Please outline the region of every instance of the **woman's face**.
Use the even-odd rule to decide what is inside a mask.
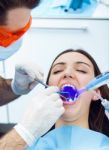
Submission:
[[[74,86],[78,89],[79,89],[85,86],[90,80],[94,78],[94,69],[93,65],[89,59],[85,56],[84,55],[77,52],[69,52],[60,56],[53,64],[48,84],[51,85],[57,86],[60,88],[67,84],[73,85]],[[61,119],[65,121],[71,122],[72,121],[77,121],[78,123],[78,120],[83,121],[88,121],[88,116],[90,104],[91,100],[94,98],[94,94],[91,92],[85,92],[84,94],[80,95],[77,101],[72,104],[63,104],[65,109],[65,113],[62,115]]]

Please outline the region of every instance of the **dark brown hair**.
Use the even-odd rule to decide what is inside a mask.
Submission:
[[[109,121],[105,115],[103,106],[101,105],[101,101],[99,100],[97,101],[92,101],[90,107],[89,119],[89,123],[90,129],[100,132],[108,136],[109,136]],[[77,52],[82,54],[88,58],[92,63],[94,67],[94,72],[95,76],[99,75],[101,73],[99,68],[97,64],[91,55],[85,51],[81,49],[75,49],[77,50],[70,49],[68,49],[64,51],[59,54],[54,60],[49,71],[46,83],[48,84],[50,75],[51,73],[52,66],[56,59],[60,56],[66,53],[73,52]],[[104,85],[99,88],[101,93],[102,97],[109,100],[109,89],[107,85]]]
[[[7,12],[12,9],[16,8],[23,7],[31,9],[35,8],[38,4],[39,4],[40,0],[0,0],[0,25],[5,25],[6,23]]]

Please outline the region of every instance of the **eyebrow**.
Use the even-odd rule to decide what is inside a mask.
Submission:
[[[91,66],[87,63],[81,61],[77,61],[77,62],[74,63],[77,64],[84,64],[88,66],[89,67]],[[60,62],[55,64],[52,66],[52,70],[55,66],[60,65],[65,65],[65,62]]]
[[[64,62],[60,62],[55,64],[52,66],[52,70],[55,66],[60,65],[65,65],[65,63]]]
[[[84,64],[88,66],[89,67],[91,67],[89,64],[81,61],[77,61],[76,64]]]

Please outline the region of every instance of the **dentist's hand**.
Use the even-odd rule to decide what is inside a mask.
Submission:
[[[13,80],[12,81],[11,87],[12,87],[13,92],[17,95],[27,94],[29,92],[39,83],[35,80],[40,79],[38,80],[43,80],[43,73],[41,69],[35,64],[31,63],[27,64],[29,63],[24,63],[22,64],[16,65],[15,70],[15,76]]]
[[[38,138],[47,132],[55,123],[60,116],[64,113],[64,109],[62,100],[60,99],[59,94],[55,93],[60,90],[56,87],[47,87],[49,88],[45,89],[35,97],[31,100],[30,104],[26,111],[24,116],[23,117],[22,121],[17,125],[15,127],[16,130],[29,146]]]

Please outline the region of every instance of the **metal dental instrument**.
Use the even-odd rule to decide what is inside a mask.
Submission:
[[[36,81],[42,85],[46,88],[49,87],[49,86],[42,81],[38,79]],[[60,92],[56,92],[58,93],[65,98],[63,95],[60,94],[64,93],[68,93],[69,92],[64,92],[58,91]]]
[[[36,81],[42,85],[46,88],[49,87],[49,86],[42,81],[38,79]]]

